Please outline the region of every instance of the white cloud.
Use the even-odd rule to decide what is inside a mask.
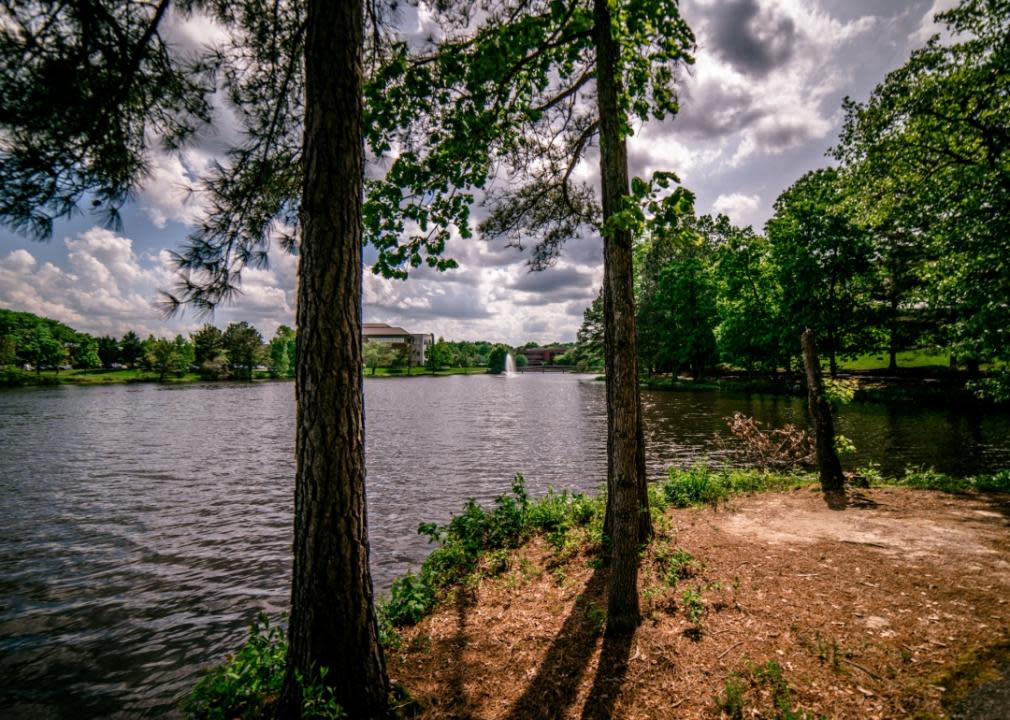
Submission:
[[[949,34],[944,26],[935,22],[934,18],[936,14],[946,11],[958,5],[958,0],[934,0],[931,6],[921,19],[918,28],[910,35],[909,40],[915,47],[923,44],[936,34],[940,34],[942,38],[949,39]]]
[[[756,215],[760,205],[760,197],[756,195],[747,195],[742,193],[720,194],[712,204],[713,211],[727,215],[735,225],[749,225],[756,223]]]
[[[62,321],[79,330],[99,335],[108,334],[119,336],[131,329],[143,335],[170,335],[191,330],[199,323],[196,318],[185,316],[165,320],[157,305],[157,290],[170,288],[174,280],[174,270],[167,250],[154,255],[137,254],[130,239],[97,226],[73,238],[63,240],[67,251],[66,268],[47,261],[42,265],[25,249],[14,250],[0,260],[0,306],[34,313]],[[294,259],[279,256],[271,270],[255,270],[244,273],[241,301],[231,308],[222,308],[215,319],[220,326],[232,320],[250,320],[266,335],[272,334],[277,325],[293,323]]]

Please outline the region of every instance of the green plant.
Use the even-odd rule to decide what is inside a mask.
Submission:
[[[725,468],[716,470],[703,465],[697,465],[688,470],[670,468],[667,480],[662,487],[665,496],[669,503],[676,507],[687,507],[695,505],[716,505],[734,494],[755,492],[788,490],[807,485],[813,481],[810,475],[774,473],[750,469]]]
[[[393,644],[382,643],[387,647],[398,646],[395,627],[414,624],[429,613],[448,588],[468,581],[476,583],[481,575],[494,576],[507,572],[511,566],[510,550],[518,547],[537,533],[545,534],[550,544],[563,556],[570,556],[578,550],[578,543],[572,539],[572,530],[579,529],[587,540],[604,546],[602,531],[605,496],[592,498],[579,493],[557,492],[551,487],[541,500],[531,500],[526,490],[524,477],[517,473],[512,480],[511,493],[498,496],[490,509],[482,507],[472,499],[468,500],[461,514],[452,517],[447,524],[422,523],[417,530],[437,546],[425,560],[417,574],[409,573],[394,581],[388,598],[380,603],[380,635]],[[527,581],[537,573],[528,561],[520,560],[522,580]]]
[[[319,671],[317,680],[307,684],[299,673],[296,677],[302,688],[302,717],[306,720],[340,720],[348,717],[341,707],[337,702],[332,687],[325,682],[329,669],[323,666]]]
[[[185,714],[194,719],[219,720],[244,719],[258,717],[264,713],[266,698],[278,696],[283,683],[287,645],[283,628],[271,625],[267,616],[260,612],[251,625],[249,638],[243,646],[222,664],[213,668],[199,680],[183,707]]]
[[[195,720],[227,720],[260,718],[268,714],[270,705],[279,695],[284,680],[287,645],[283,629],[278,626],[272,626],[267,616],[260,612],[251,625],[249,640],[222,664],[210,670],[199,681],[183,705],[185,715]],[[336,701],[332,687],[326,683],[328,668],[322,667],[310,683],[301,675],[295,676],[302,692],[302,717],[308,720],[336,720],[347,717]]]
[[[690,553],[681,548],[672,549],[668,545],[662,544],[656,547],[656,562],[664,572],[664,581],[671,587],[675,587],[680,580],[694,576],[702,565]]]
[[[684,591],[681,596],[681,600],[685,615],[696,628],[700,627],[702,619],[706,611],[706,606],[704,602],[700,588],[696,590],[689,589]]]
[[[593,602],[586,602],[584,605],[584,617],[594,635],[598,635],[603,632],[606,625],[606,611]]]
[[[804,710],[793,708],[792,692],[782,672],[782,668],[776,660],[769,660],[763,666],[759,666],[753,669],[752,673],[756,682],[765,684],[771,691],[773,704],[776,711],[775,720],[815,720],[816,716]]]
[[[409,572],[394,581],[391,587],[389,598],[380,604],[379,615],[393,626],[413,625],[430,612],[435,602],[434,592],[430,586],[423,578]]]
[[[854,443],[847,437],[838,433],[835,437],[835,451],[839,457],[845,457],[854,455],[857,449]]]
[[[716,698],[716,709],[725,715],[731,720],[743,720],[745,707],[744,698],[745,689],[738,675],[732,673],[725,683],[723,693]]]

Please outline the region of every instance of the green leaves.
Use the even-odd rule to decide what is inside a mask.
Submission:
[[[598,221],[597,201],[590,187],[572,181],[573,172],[598,131],[593,92],[595,65],[591,4],[582,0],[552,0],[542,3],[495,6],[476,29],[454,25],[450,14],[439,17],[447,39],[432,42],[427,54],[411,54],[404,45],[397,45],[366,90],[368,144],[372,153],[388,162],[383,176],[369,181],[365,207],[367,241],[380,251],[374,270],[388,277],[402,277],[423,263],[442,270],[455,264],[442,258],[447,242],[454,234],[466,239],[473,234],[469,207],[481,199],[491,211],[480,231],[522,248],[525,242],[534,242],[533,266],[550,265],[565,240]],[[664,117],[676,111],[674,68],[689,58],[694,39],[673,2],[656,0],[615,3],[614,28],[621,50],[619,74],[623,91],[619,124],[630,133],[632,118]],[[641,211],[629,206],[613,223],[639,227],[646,218],[670,213],[674,204],[656,205]]]
[[[935,37],[902,67],[888,75],[865,104],[847,101],[845,126],[835,156],[846,163],[845,172],[856,192],[857,207],[867,225],[904,238],[907,245],[916,246],[922,261],[911,270],[921,279],[922,292],[916,303],[931,306],[942,321],[944,338],[962,358],[1010,357],[1010,318],[1005,301],[1010,291],[1010,157],[1010,48],[1005,41],[1010,31],[1010,7],[1004,2],[966,0],[938,17],[952,35],[949,43]]]

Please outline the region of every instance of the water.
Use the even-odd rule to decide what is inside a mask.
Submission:
[[[505,372],[506,376],[512,376],[516,374],[516,364],[514,359],[511,353],[506,355]]]
[[[289,383],[158,385],[39,388],[0,392],[0,718],[152,717],[172,714],[200,671],[239,645],[256,610],[280,614],[288,603],[293,467],[293,385]],[[534,494],[548,486],[593,491],[603,482],[606,467],[604,385],[576,375],[522,374],[507,381],[491,376],[393,378],[366,381],[368,495],[374,578],[380,590],[423,558],[429,546],[415,531],[419,521],[445,521],[470,496],[486,502],[507,489],[513,472],[523,471]],[[853,405],[843,411],[837,425],[861,449],[857,461],[875,460],[891,473],[911,462],[959,474],[1010,466],[1010,415]],[[804,404],[795,398],[644,392],[649,474],[658,478],[669,464],[688,465],[709,455],[732,461],[713,439],[725,429],[723,418],[738,410],[774,424],[804,421]]]

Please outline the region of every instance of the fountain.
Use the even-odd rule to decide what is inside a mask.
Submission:
[[[506,354],[505,367],[505,376],[512,376],[516,374],[516,364],[514,359],[511,353]]]

